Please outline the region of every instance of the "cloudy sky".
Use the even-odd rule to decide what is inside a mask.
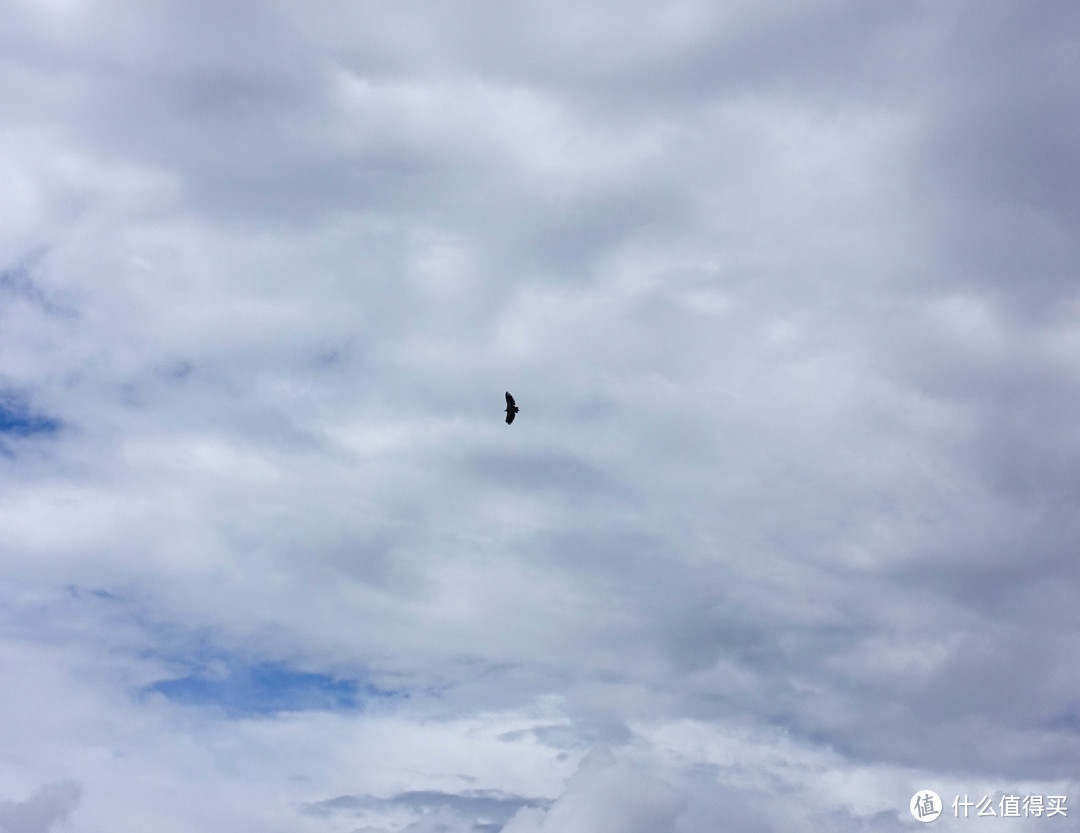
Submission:
[[[1066,797],[1080,817],[1080,282],[1080,7],[1070,2],[891,0],[500,2],[8,0],[0,8],[0,823],[2,833],[793,833],[913,830],[912,793],[934,789],[948,805],[934,830],[1075,830],[1075,817],[951,819],[953,798]],[[522,409],[513,427],[502,422],[505,389]]]

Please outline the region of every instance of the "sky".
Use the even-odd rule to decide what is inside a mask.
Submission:
[[[908,808],[913,795],[935,790],[946,808],[931,830],[1067,831],[1080,815],[1080,281],[1080,5],[1012,0],[673,0],[669,2],[7,0],[0,20],[0,833],[850,833],[922,829]],[[1068,815],[1007,816],[1007,797],[1068,805]],[[521,407],[513,426],[503,423],[504,391]]]

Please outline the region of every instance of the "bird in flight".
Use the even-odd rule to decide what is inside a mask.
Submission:
[[[515,416],[520,409],[516,406],[514,398],[509,392],[505,392],[506,404],[506,424],[511,424],[514,420]]]

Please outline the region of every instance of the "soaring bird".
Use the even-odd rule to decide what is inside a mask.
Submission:
[[[514,420],[515,416],[520,409],[516,406],[514,398],[509,392],[505,392],[506,404],[506,424],[511,424]]]

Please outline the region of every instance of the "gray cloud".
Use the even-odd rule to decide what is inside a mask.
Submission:
[[[0,406],[5,425],[0,475],[0,651],[18,684],[0,690],[4,749],[35,772],[64,759],[95,802],[79,809],[95,829],[320,829],[340,795],[372,830],[580,827],[690,831],[725,817],[741,830],[890,829],[916,789],[1057,794],[1075,787],[1077,740],[1077,380],[1076,48],[1079,18],[1070,5],[808,2],[781,9],[748,2],[421,5],[89,2],[14,3],[0,11]],[[229,668],[281,668],[281,680],[354,681],[401,694],[362,708],[217,709]],[[161,693],[164,680],[200,682],[195,704]],[[500,421],[506,388],[523,408],[511,430]]]
[[[0,801],[0,828],[7,833],[46,833],[57,824],[69,818],[79,804],[82,791],[80,784],[74,780],[45,785],[37,790],[31,797],[23,801]]]
[[[367,795],[361,796],[345,795],[305,805],[302,812],[319,817],[330,817],[342,814],[361,818],[404,810],[410,817],[419,817],[404,829],[412,831],[443,829],[460,829],[474,831],[501,830],[506,822],[522,808],[547,807],[551,802],[508,795],[496,790],[472,790],[462,793],[448,793],[430,790],[406,792],[384,798]]]

